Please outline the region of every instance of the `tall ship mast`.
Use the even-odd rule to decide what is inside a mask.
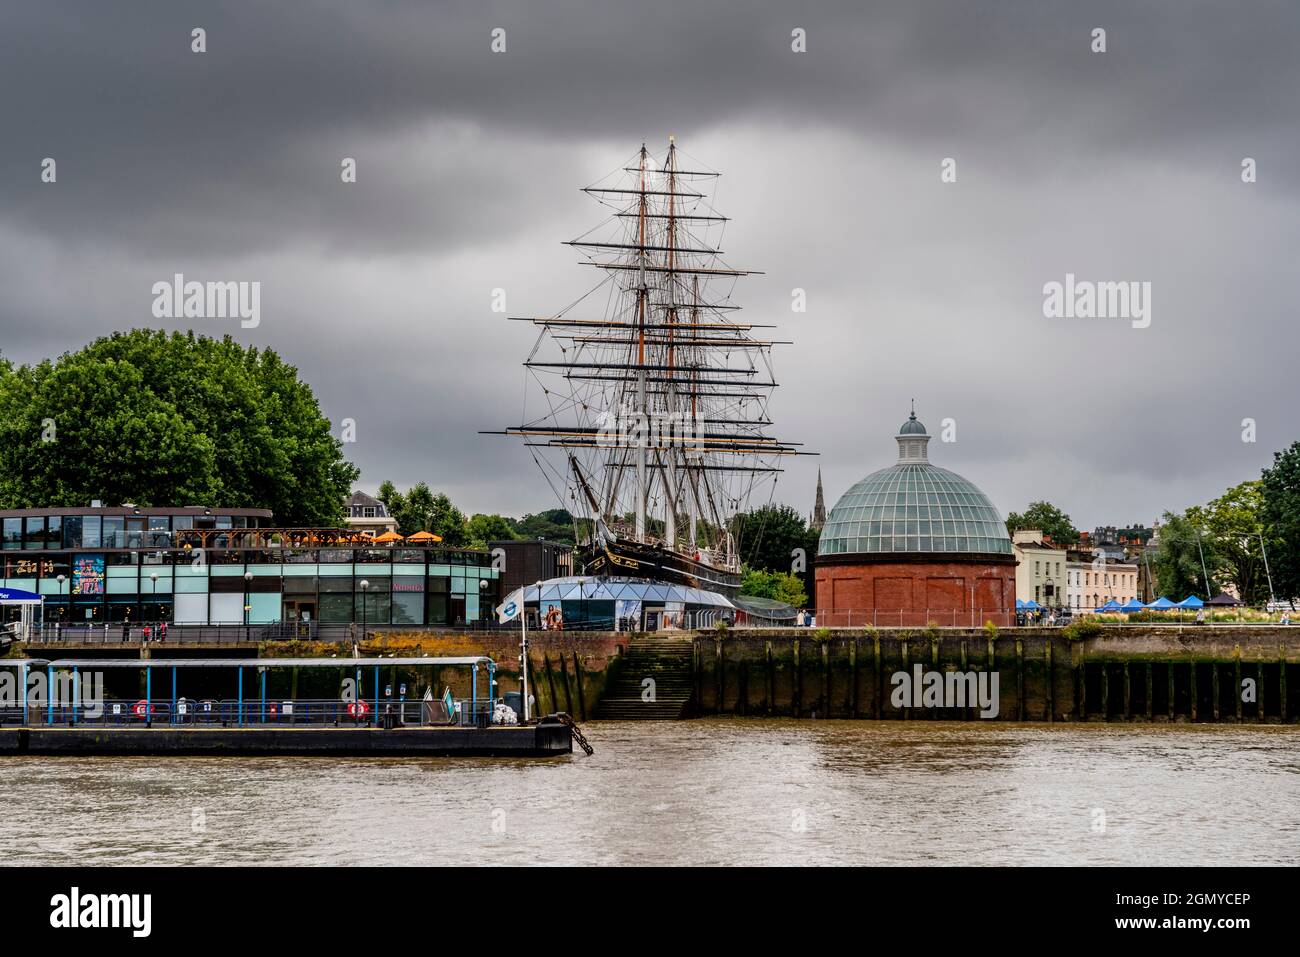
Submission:
[[[755,273],[728,265],[719,246],[728,221],[710,202],[718,172],[684,168],[671,136],[665,154],[655,157],[644,146],[609,177],[583,190],[609,211],[605,221],[570,243],[601,276],[596,286],[554,316],[511,318],[538,326],[538,339],[524,364],[540,390],[540,402],[505,434],[520,436],[579,525],[579,555],[589,575],[643,577],[732,595],[739,590],[741,566],[731,520],[760,490],[770,495],[784,456],[800,454],[795,445],[771,436],[768,401],[775,386],[770,352],[776,343],[758,331],[769,327],[739,321],[733,295],[739,279]]]

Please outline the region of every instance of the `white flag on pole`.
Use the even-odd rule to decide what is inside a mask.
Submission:
[[[514,596],[510,596],[496,609],[499,623],[504,624],[514,620],[519,617],[522,609],[522,603]]]

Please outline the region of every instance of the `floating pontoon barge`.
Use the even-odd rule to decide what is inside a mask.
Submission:
[[[571,729],[563,719],[551,717],[532,724],[493,725],[496,700],[495,663],[487,656],[403,658],[159,659],[0,659],[0,670],[14,670],[16,696],[6,695],[0,706],[0,755],[182,755],[485,756],[541,757],[572,753]],[[471,698],[458,701],[395,697],[390,686],[381,694],[380,669],[395,667],[432,668],[463,666],[472,669]],[[267,698],[266,671],[271,668],[315,668],[342,671],[354,678],[352,694],[334,700]],[[238,690],[235,699],[205,700],[182,697],[180,674],[193,669],[236,669]],[[137,700],[96,700],[90,692],[100,671],[126,668],[144,672],[145,695]],[[252,696],[245,696],[245,670],[257,672],[259,688]],[[158,674],[171,681],[168,697],[155,697]],[[479,670],[487,675],[486,696],[479,697]],[[365,695],[365,679],[371,679],[371,694]],[[30,690],[44,683],[43,695]]]

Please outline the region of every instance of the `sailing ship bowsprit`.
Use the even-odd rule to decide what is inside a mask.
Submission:
[[[799,454],[794,446],[769,435],[768,401],[775,386],[771,361],[772,340],[760,337],[763,326],[738,321],[733,295],[737,280],[752,272],[728,266],[718,245],[728,221],[709,201],[717,172],[683,168],[671,138],[666,153],[654,158],[644,147],[610,176],[584,191],[609,209],[605,221],[571,243],[602,276],[600,282],[563,311],[547,317],[515,317],[539,327],[538,340],[524,365],[541,388],[542,405],[505,433],[520,436],[571,513],[582,518],[579,557],[590,575],[643,577],[732,595],[739,590],[741,566],[731,520],[762,489],[770,494],[783,456]]]

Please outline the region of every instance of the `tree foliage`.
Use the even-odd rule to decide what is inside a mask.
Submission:
[[[405,493],[399,492],[391,481],[385,480],[380,486],[376,497],[385,504],[390,516],[397,521],[399,535],[408,536],[420,531],[427,531],[440,536],[445,546],[469,547],[471,538],[466,518],[445,493],[433,493],[426,482],[419,482]]]
[[[744,573],[741,586],[741,594],[781,601],[796,608],[802,608],[808,603],[808,597],[803,582],[799,576],[786,572],[773,572],[747,568]]]
[[[79,506],[98,498],[108,504],[131,502],[144,506],[190,505],[270,508],[284,525],[335,525],[341,520],[343,503],[359,473],[344,457],[310,387],[274,351],[241,346],[229,337],[217,340],[188,333],[136,330],[98,339],[79,351],[31,365],[0,364],[0,507]]]
[[[489,542],[514,540],[518,537],[510,520],[498,514],[489,514],[477,513],[468,520],[467,531],[471,547],[479,549],[486,549]]]
[[[769,572],[791,572],[794,559],[792,555],[795,549],[803,549],[809,568],[816,553],[818,534],[808,528],[806,521],[798,511],[787,505],[769,504],[747,512],[737,514],[732,521],[732,530],[742,562],[751,568]]]
[[[1275,453],[1274,464],[1263,472],[1260,489],[1261,496],[1260,511],[1261,524],[1267,528],[1266,538],[1269,542],[1268,560],[1276,595],[1281,601],[1300,597],[1300,441],[1285,450]]]
[[[1205,600],[1218,592],[1216,576],[1223,563],[1213,539],[1206,536],[1197,523],[1199,516],[1192,510],[1193,515],[1165,512],[1159,536],[1159,546],[1152,561],[1159,593],[1177,602],[1193,594]]]
[[[1186,517],[1193,526],[1201,530],[1203,544],[1208,541],[1220,577],[1233,584],[1240,598],[1250,605],[1262,605],[1269,599],[1269,591],[1261,535],[1264,529],[1262,513],[1264,501],[1261,479],[1238,484],[1204,506],[1195,506],[1187,510]]]
[[[1039,501],[1031,503],[1023,514],[1014,512],[1007,514],[1006,525],[1009,533],[1025,529],[1038,529],[1054,544],[1064,546],[1078,544],[1080,537],[1079,531],[1072,524],[1070,516],[1057,507],[1046,501]]]

